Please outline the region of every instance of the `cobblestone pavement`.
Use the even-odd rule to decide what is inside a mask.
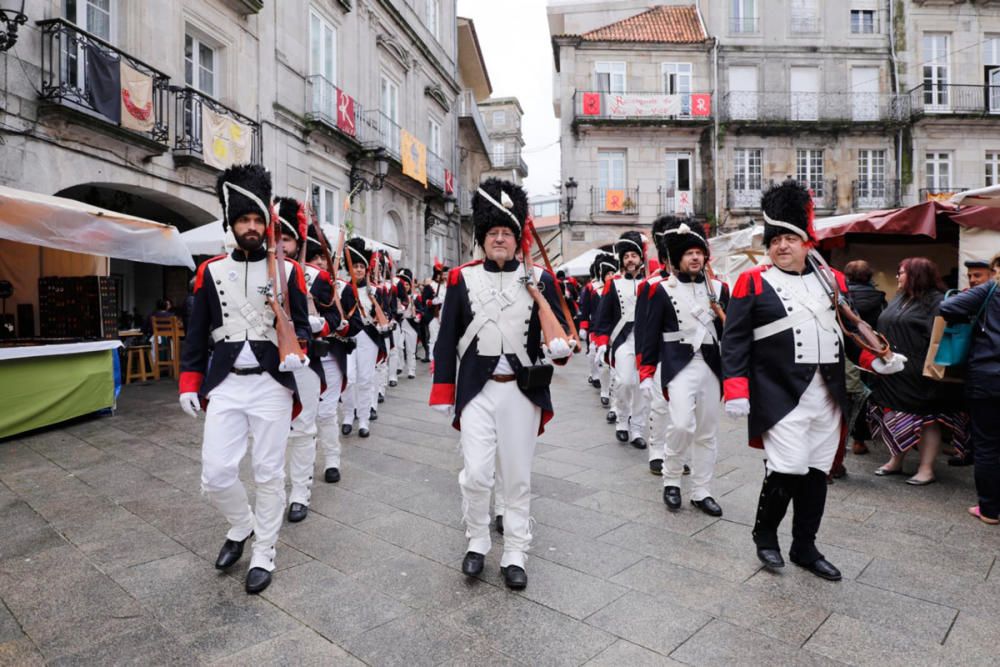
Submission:
[[[662,505],[660,480],[649,474],[645,453],[617,443],[586,377],[583,358],[556,373],[556,417],[540,440],[534,468],[532,513],[537,522],[527,590],[514,594],[501,585],[495,545],[482,581],[465,582],[459,570],[465,544],[461,523],[456,433],[425,405],[429,387],[425,365],[418,380],[402,380],[380,412],[369,440],[346,437],[342,481],[334,486],[318,481],[307,521],[282,527],[275,581],[260,598],[243,593],[244,560],[227,576],[211,566],[225,533],[222,519],[199,494],[200,423],[181,414],[171,382],[125,387],[116,416],[88,420],[0,445],[0,664],[354,664],[403,665],[530,664],[651,665],[998,664],[1000,618],[1000,530],[977,523],[964,513],[974,499],[970,468],[938,467],[939,483],[922,489],[870,474],[884,456],[847,457],[851,476],[831,486],[820,547],[844,572],[844,582],[827,583],[791,565],[778,576],[760,570],[749,533],[762,473],[761,455],[744,445],[743,428],[724,421],[714,491],[726,514],[712,520],[689,505],[673,516]]]

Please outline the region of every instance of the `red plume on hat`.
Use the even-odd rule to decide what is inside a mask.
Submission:
[[[308,225],[309,225],[308,216],[304,203],[300,201],[297,210],[297,222],[300,234],[299,237],[304,242],[307,237]]]
[[[534,229],[533,216],[529,213],[526,218],[523,232],[520,240],[522,256],[524,262],[529,263],[532,261],[531,250],[534,234],[532,233]]]
[[[434,259],[433,267],[435,272],[441,271],[444,267],[444,265],[442,264],[437,256],[435,256]]]

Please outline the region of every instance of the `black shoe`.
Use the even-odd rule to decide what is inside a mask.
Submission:
[[[718,517],[722,516],[723,512],[721,508],[715,500],[711,497],[707,497],[700,501],[691,500],[691,504],[693,505],[708,515],[714,517]]]
[[[842,578],[842,574],[837,568],[824,558],[822,557],[811,563],[807,564],[798,562],[792,557],[792,562],[819,577],[831,581],[840,581]]]
[[[410,372],[407,376],[408,379],[415,379],[415,374],[411,373]]]
[[[628,435],[629,435],[627,430],[616,430],[616,439],[621,442],[624,443],[628,441]]]
[[[947,465],[954,467],[959,467],[973,465],[974,461],[972,456],[953,456],[947,459]]]
[[[272,573],[260,567],[250,568],[247,574],[245,584],[245,589],[248,594],[258,594],[265,590],[270,585],[272,578]]]
[[[596,389],[600,389],[601,387],[601,382],[599,378],[595,378],[592,382],[592,386]]]
[[[504,530],[503,515],[497,515],[495,518],[495,528],[498,534],[502,535],[504,534]]]
[[[368,438],[370,434],[370,433],[369,429],[365,428],[360,428],[358,433],[359,437],[364,438]]]
[[[215,564],[216,569],[223,570],[227,569],[236,563],[242,556],[245,543],[254,535],[252,531],[248,537],[241,541],[237,541],[226,539],[220,551]]]
[[[340,482],[341,476],[339,469],[334,467],[326,469],[324,473],[324,478],[326,483],[335,483]]]
[[[295,502],[290,505],[288,512],[288,521],[293,523],[301,521],[305,519],[308,513],[308,506],[304,504]]]
[[[430,359],[426,357],[424,358],[419,358],[419,361],[422,363],[429,363],[430,361]]]
[[[525,588],[527,584],[527,576],[525,570],[518,566],[511,565],[501,569],[504,576],[505,583],[507,587],[513,590],[521,590]]]
[[[587,381],[588,385],[593,386],[594,384],[594,378],[592,377],[588,377]]]
[[[681,491],[679,487],[675,486],[665,486],[663,492],[663,500],[669,511],[674,512],[678,511],[681,507],[682,503],[681,496]]]
[[[785,562],[778,549],[772,549],[757,547],[757,557],[762,562],[766,569],[770,570],[774,570],[782,568],[785,566]]]
[[[398,376],[402,374],[403,372],[403,370],[401,369],[397,369],[396,375]]]
[[[379,405],[380,404],[384,403],[385,399],[385,398],[384,394],[380,393],[379,392],[377,401]]]
[[[378,418],[377,412],[375,408],[371,408],[370,411],[369,420],[372,421],[376,421]],[[378,401],[381,403],[382,401],[383,400]]]
[[[393,379],[388,382],[388,386],[391,387],[396,387],[398,384],[397,380]]]
[[[601,397],[600,400],[602,407],[606,408],[609,407],[610,403],[610,399],[607,397]]]
[[[683,467],[683,475],[690,475],[691,471],[690,467],[686,464],[684,464]]]
[[[465,554],[462,564],[462,572],[467,576],[474,577],[479,575],[483,571],[485,560],[485,555],[470,551]]]
[[[341,427],[341,433],[346,436],[350,434],[352,431],[352,425],[350,424],[343,424]]]
[[[662,475],[663,461],[662,459],[654,459],[649,462],[649,468],[651,473],[655,475]]]
[[[647,445],[645,441],[642,437],[638,437],[633,439],[630,444],[637,449],[643,450],[647,448]]]

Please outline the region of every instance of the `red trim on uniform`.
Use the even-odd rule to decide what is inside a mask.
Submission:
[[[461,270],[467,267],[475,266],[483,263],[485,261],[480,259],[478,260],[474,260],[459,266],[451,270],[448,277],[447,286],[450,287],[457,285]]]
[[[764,449],[763,441],[761,435],[751,439],[748,444],[751,448],[760,449]]]
[[[300,400],[296,397],[293,403],[291,416],[293,420],[301,413],[302,409],[302,404]]]
[[[604,296],[608,294],[611,288],[612,281],[617,277],[615,276],[611,276],[605,280],[604,286],[600,296]]]
[[[321,337],[325,337],[330,335],[331,330],[329,324],[329,322],[324,319],[323,329],[317,334]]]
[[[337,329],[336,334],[342,336],[346,336],[349,329],[350,323],[348,319],[343,319],[341,324],[339,328]]]
[[[640,383],[647,379],[654,378],[656,370],[656,365],[640,365],[639,368]]]
[[[194,392],[196,393],[199,391],[204,379],[204,374],[192,371],[184,371],[180,373],[179,384],[179,394]]]
[[[866,370],[872,370],[872,365],[874,360],[878,357],[873,353],[867,350],[862,350],[860,354],[858,366]]]
[[[724,396],[726,401],[737,399],[749,399],[749,380],[745,377],[732,377],[724,380],[723,385]]]
[[[843,273],[836,269],[832,269],[835,277],[836,277],[839,288],[842,292],[848,292],[848,290],[846,282],[846,278]]]
[[[318,277],[332,284],[332,280],[329,272],[321,267],[313,263],[307,263],[307,265],[318,270]]]
[[[587,320],[581,320],[578,328],[581,330],[587,330],[589,327],[589,321]]]
[[[211,263],[225,258],[228,255],[222,254],[209,259],[202,263],[197,270],[195,282],[193,290],[195,293],[202,287],[204,280],[204,275],[207,265]]]
[[[763,287],[762,272],[770,268],[770,265],[761,265],[750,269],[740,274],[732,291],[732,298],[743,298],[749,295],[752,289],[754,295],[759,295],[762,291]]]
[[[664,400],[669,401],[669,392],[667,388],[662,388],[662,395],[664,399]]]
[[[554,416],[554,411],[550,410],[544,410],[543,408],[539,428],[538,435],[544,434],[545,426]]]
[[[429,405],[454,405],[455,401],[455,384],[433,383],[430,395]]]
[[[305,283],[304,276],[304,271],[297,261],[292,260],[286,257],[285,261],[290,263],[298,271],[295,271],[297,278],[297,284],[303,294],[307,294],[308,290]]]
[[[592,336],[591,343],[596,345],[599,347],[603,345],[605,346],[608,345],[608,341],[609,335],[596,334]]]

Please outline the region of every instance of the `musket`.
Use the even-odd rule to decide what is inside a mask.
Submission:
[[[269,299],[270,306],[275,315],[275,326],[277,338],[279,357],[282,361],[290,354],[301,358],[305,357],[293,325],[290,314],[290,306],[287,291],[287,279],[285,271],[283,247],[276,240],[275,226],[277,216],[272,211],[267,227],[268,276],[272,286],[272,293]]]
[[[522,263],[524,267],[524,277],[522,281],[538,308],[539,322],[543,338],[549,346],[557,337],[568,341],[574,351],[579,351],[580,348],[572,318],[568,315],[568,309],[554,272],[552,275],[564,314],[573,332],[572,337],[566,333],[547,300],[538,288],[534,280],[529,243],[523,250]],[[525,227],[530,227],[534,238],[542,246],[529,216],[525,223]],[[543,255],[550,271],[551,267],[543,248]]]
[[[351,258],[350,250],[345,241],[343,245],[343,255],[346,260],[348,272],[350,277],[350,282],[357,306],[360,310],[363,321],[367,319],[367,314],[361,305],[357,283],[353,270],[353,262]]]
[[[727,318],[717,295],[714,288],[713,281],[717,278],[707,259],[702,270],[702,274],[706,284],[706,288],[711,308],[724,326]]]
[[[840,290],[831,268],[815,249],[808,251],[807,260],[830,299],[836,313],[838,324],[845,335],[849,337],[857,345],[884,360],[893,354],[886,337],[874,329],[857,314]],[[844,322],[845,318],[856,330],[849,329]]]
[[[570,329],[570,333],[568,339],[574,352],[579,352],[581,349],[578,332],[569,307],[561,286],[558,285],[558,279],[548,256],[547,251],[533,223],[533,219],[529,217],[525,222],[525,226],[530,229],[532,236],[539,247],[540,252],[547,270],[552,275],[553,279],[557,284],[557,295],[564,318]],[[546,308],[551,309],[543,298]],[[543,309],[540,304],[540,316]],[[526,261],[530,260],[530,255],[526,258]],[[563,330],[560,324],[559,329]]]
[[[335,259],[331,257],[327,240],[314,209],[309,205],[311,224],[317,235],[323,258],[332,281],[332,296],[331,303],[321,304],[325,309],[335,304],[342,321],[346,321],[354,311],[345,316],[340,297],[340,291],[337,284],[340,258],[343,251],[344,237],[344,228],[340,226],[338,237],[338,244]]]
[[[375,312],[375,320],[378,327],[381,328],[387,327],[389,323],[387,318],[378,301],[377,294],[377,287],[371,297]],[[380,287],[382,280],[380,257],[381,253],[377,251],[373,258],[374,264],[372,280],[369,285],[371,288],[371,282],[376,282]],[[378,255],[379,259],[375,259],[376,255]]]

